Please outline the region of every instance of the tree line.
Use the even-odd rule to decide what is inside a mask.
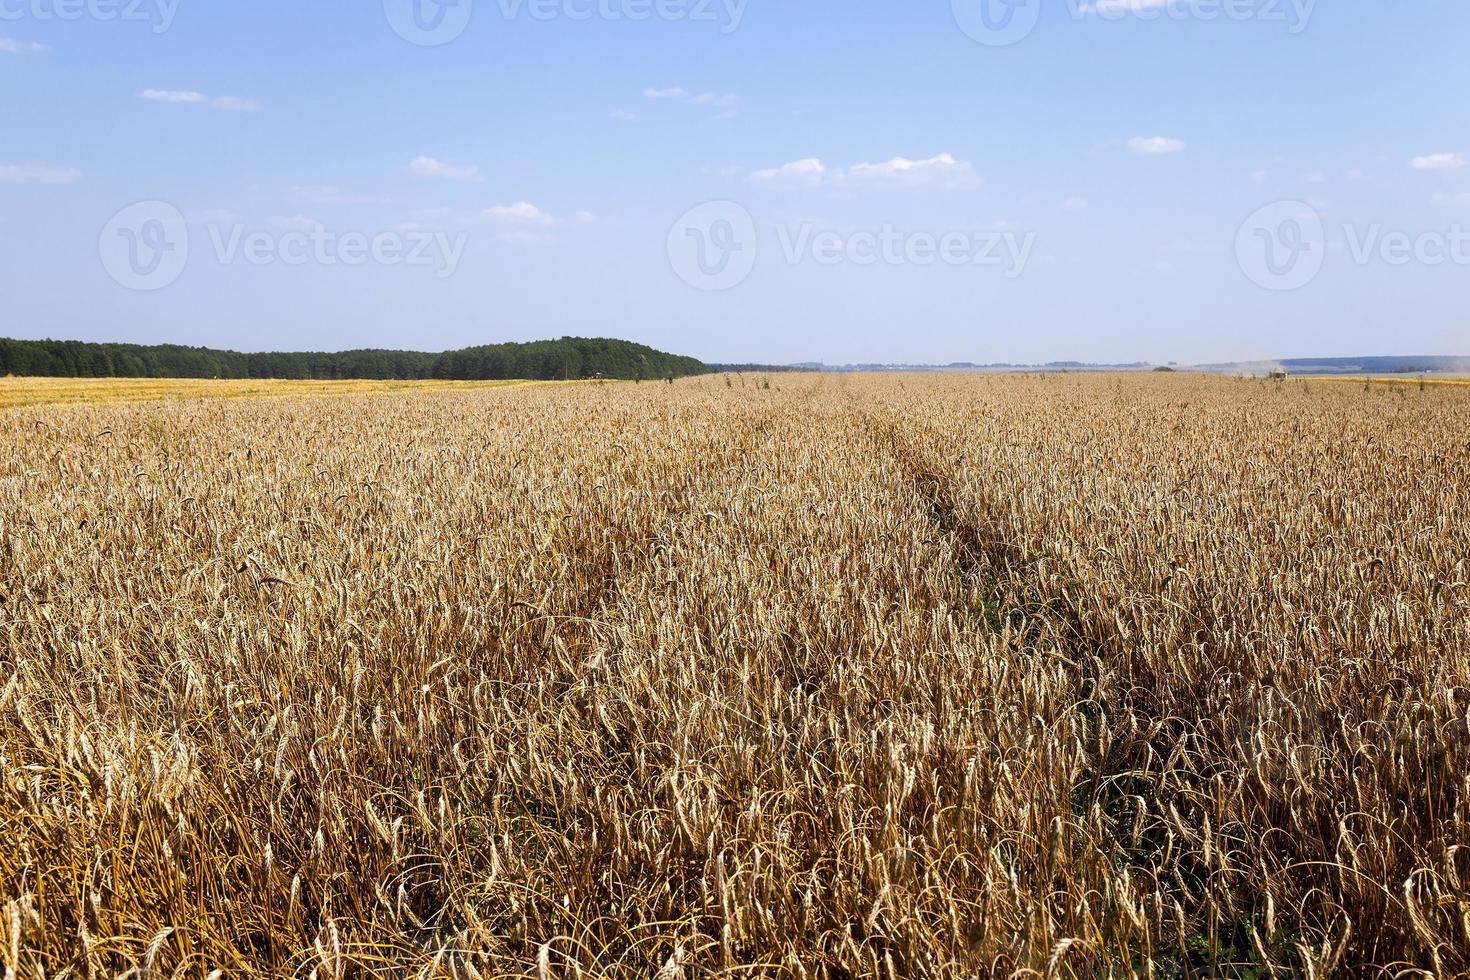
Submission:
[[[151,346],[47,340],[36,341],[0,339],[0,375],[58,377],[267,379],[312,380],[564,380],[580,380],[601,377],[619,380],[653,380],[709,373],[711,369],[695,358],[672,355],[627,340],[568,338],[554,340],[481,346],[438,354],[389,350],[357,350],[333,353],[303,352],[248,353],[173,345]]]

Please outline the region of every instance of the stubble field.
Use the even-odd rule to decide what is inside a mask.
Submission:
[[[0,415],[0,953],[9,977],[364,976],[1024,976],[1028,977],[1465,975],[1470,958],[1470,389],[1273,383],[1181,376],[778,376],[656,384],[554,386],[11,408]]]

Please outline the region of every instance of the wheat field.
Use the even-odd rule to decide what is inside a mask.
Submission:
[[[1186,376],[776,376],[708,377],[667,384],[546,386],[16,407],[0,418],[0,958],[9,977],[903,977],[1466,976],[1470,961],[1470,389],[1274,383]]]
[[[539,385],[546,382],[466,381],[387,381],[365,380],[335,381],[281,380],[138,379],[36,378],[0,376],[0,409],[42,404],[94,404],[116,402],[136,402],[207,398],[235,398],[411,392],[473,391],[499,387]]]

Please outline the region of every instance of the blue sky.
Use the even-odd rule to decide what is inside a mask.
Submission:
[[[1334,354],[1470,354],[1470,241],[1456,236],[1470,224],[1469,7],[1453,0],[1374,5],[1332,0],[1016,0],[982,21],[979,0],[879,3],[844,0],[464,0],[444,10],[393,0],[349,4],[175,0],[0,0],[0,334],[271,349],[441,348],[570,334],[619,336],[714,360],[863,361],[1224,360]],[[350,235],[392,246],[352,261]],[[122,255],[159,280],[117,274]],[[161,266],[141,250],[171,244]],[[412,35],[441,15],[440,33]]]

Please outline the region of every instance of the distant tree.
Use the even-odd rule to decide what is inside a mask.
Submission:
[[[694,358],[672,355],[624,340],[567,338],[558,340],[490,345],[437,354],[390,350],[357,350],[334,353],[288,352],[246,353],[169,345],[94,344],[72,341],[25,341],[0,338],[0,375],[76,377],[149,377],[316,380],[361,379],[398,380],[434,379],[453,380],[554,380],[595,378],[639,380],[647,376],[674,378],[709,373],[710,368]]]

